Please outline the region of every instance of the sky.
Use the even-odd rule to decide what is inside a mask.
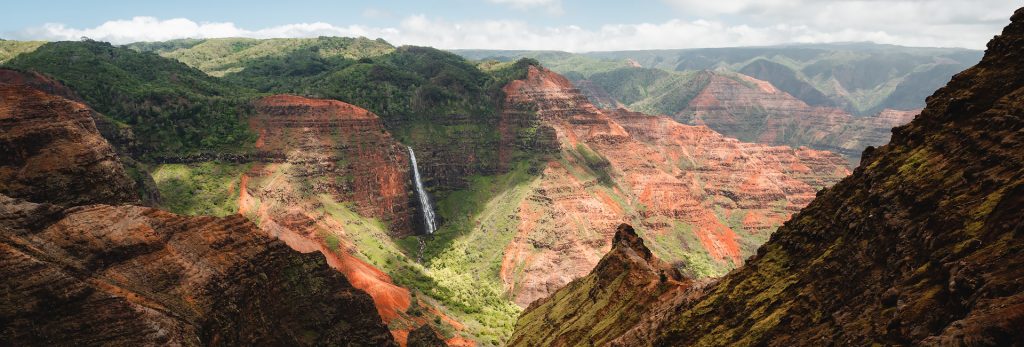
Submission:
[[[981,48],[1006,25],[1014,10],[1023,5],[1017,0],[553,0],[518,0],[274,1],[252,0],[94,1],[50,0],[46,1],[21,1],[3,4],[0,16],[0,38],[22,40],[77,40],[83,37],[120,44],[142,41],[159,41],[179,38],[360,36],[384,39],[396,45],[418,45],[449,49],[504,49],[590,51],[756,46],[796,43],[871,42],[911,46]]]

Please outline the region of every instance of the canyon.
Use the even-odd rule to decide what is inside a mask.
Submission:
[[[935,326],[987,299],[1003,300],[998,289],[1017,290],[1013,282],[996,280],[997,289],[980,291],[979,272],[1014,276],[1013,263],[992,268],[951,261],[984,247],[995,257],[1015,257],[1012,238],[982,232],[1015,227],[988,224],[986,215],[1005,216],[1015,203],[1016,117],[1000,113],[1017,105],[968,101],[973,95],[997,95],[986,79],[999,73],[981,68],[976,92],[955,93],[951,112],[997,110],[992,126],[954,117],[957,131],[920,119],[905,127],[918,113],[939,117],[932,100],[924,111],[885,109],[871,115],[854,115],[804,76],[765,62],[747,65],[746,74],[723,68],[676,73],[646,68],[658,60],[628,57],[628,66],[608,72],[561,74],[535,60],[472,62],[432,47],[392,46],[382,40],[321,37],[314,39],[191,39],[117,46],[93,41],[47,43],[13,58],[0,69],[0,261],[11,280],[0,291],[0,340],[34,344],[83,340],[113,344],[235,345],[239,344],[453,346],[608,344],[612,345],[825,342],[836,335],[860,343],[915,343],[936,334]],[[958,225],[955,205],[977,213],[962,241],[931,233],[922,241],[900,229]],[[888,304],[891,300],[932,304],[954,294],[966,298],[923,325],[919,308]],[[809,302],[843,313],[842,300],[859,300],[878,317],[906,317],[887,321],[819,312]],[[942,221],[899,212],[920,210],[917,203],[946,211]],[[849,277],[872,283],[857,288],[866,294],[836,288]],[[990,340],[1005,335],[1004,323],[985,314],[977,321],[999,323]],[[954,180],[988,182],[974,192]],[[607,81],[645,80],[610,90]],[[939,170],[972,168],[943,180]],[[920,149],[934,137],[950,147]],[[958,282],[938,288],[947,272]],[[1000,306],[983,302],[980,310],[996,311]],[[991,77],[1010,87],[1018,81]],[[946,192],[958,197],[938,204]]]
[[[635,222],[654,252],[695,277],[715,276],[739,265],[758,245],[757,238],[767,238],[772,230],[813,198],[816,191],[839,180],[849,172],[842,157],[828,152],[744,143],[725,137],[705,127],[682,125],[667,117],[646,115],[623,110],[605,111],[596,108],[567,79],[547,69],[531,66],[526,79],[514,81],[505,87],[507,98],[504,122],[523,125],[522,117],[535,117],[540,126],[552,127],[555,140],[545,139],[537,142],[559,144],[560,154],[545,163],[542,172],[519,203],[516,235],[505,251],[500,277],[522,307],[589,272],[611,245],[614,227],[623,222]]]
[[[680,279],[657,270],[661,262],[647,253],[646,240],[636,240],[629,226],[619,226],[615,245],[594,271],[528,307],[517,323],[510,345],[582,345],[594,342],[612,346],[814,345],[833,344],[866,345],[933,345],[938,346],[1015,345],[1024,337],[1019,327],[1024,318],[1024,288],[1021,284],[1024,254],[1020,245],[1024,223],[1019,212],[1024,200],[1024,153],[1021,149],[1024,104],[1020,102],[1024,87],[1024,65],[1016,55],[1024,45],[1024,9],[1018,9],[1001,35],[994,37],[980,64],[961,73],[927,100],[927,106],[910,124],[894,128],[890,144],[865,150],[853,174],[819,193],[810,204],[783,224],[744,266],[718,279],[702,282],[685,275]]]
[[[0,318],[3,322],[2,341],[17,345],[63,344],[72,341],[88,344],[163,344],[188,345],[287,344],[347,344],[376,346],[396,344],[375,310],[372,297],[351,285],[347,278],[329,268],[321,256],[298,254],[281,242],[265,237],[251,221],[239,215],[223,218],[182,216],[148,207],[131,205],[139,202],[131,180],[110,144],[100,134],[92,118],[96,112],[78,102],[7,79],[0,102],[0,147],[5,148],[0,190],[0,270],[6,279],[1,287]]]

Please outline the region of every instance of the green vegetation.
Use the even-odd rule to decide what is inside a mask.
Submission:
[[[526,60],[485,73],[459,56],[432,48],[408,46],[401,47],[391,53],[374,58],[351,59],[343,56],[323,55],[321,46],[313,46],[278,56],[270,56],[255,60],[240,72],[226,75],[226,79],[255,89],[262,92],[289,93],[340,100],[367,108],[387,120],[428,120],[441,123],[456,115],[465,115],[481,120],[494,118],[496,109],[496,97],[500,95],[500,88],[508,81],[525,76],[525,67],[537,61]]]
[[[509,173],[495,176],[475,176],[467,189],[455,191],[438,201],[438,211],[445,219],[445,224],[431,236],[424,237],[423,263],[418,263],[415,258],[419,257],[421,236],[411,236],[394,241],[388,236],[386,227],[377,220],[360,216],[346,204],[333,201],[329,196],[320,196],[324,212],[345,223],[346,233],[355,244],[360,256],[390,275],[396,283],[437,300],[447,313],[465,324],[467,333],[485,345],[499,345],[506,341],[520,312],[520,308],[510,301],[499,278],[500,269],[504,248],[514,236],[517,224],[515,210],[528,192],[534,176],[530,174],[530,161],[521,161]],[[329,247],[331,241],[325,237]]]
[[[273,57],[282,57],[297,51],[315,51],[320,58],[338,57],[353,60],[376,57],[392,52],[395,48],[381,39],[373,40],[362,38],[334,37],[319,37],[317,38],[282,38],[270,39],[224,38],[198,40],[194,39],[185,39],[160,42],[151,42],[133,43],[125,47],[143,52],[153,52],[165,57],[175,59],[205,72],[213,76],[220,76],[241,71],[253,63],[261,59]]]
[[[854,114],[871,115],[885,108],[912,109],[924,106],[924,97],[946,83],[952,75],[976,63],[983,52],[963,49],[906,47],[862,43],[788,46],[596,52],[578,54],[554,51],[458,50],[457,53],[469,59],[502,61],[526,57],[537,59],[547,67],[575,80],[613,79],[600,82],[614,96],[633,100],[618,100],[637,111],[670,114],[678,112],[686,106],[679,101],[685,100],[690,88],[684,83],[657,83],[658,79],[676,72],[691,73],[706,70],[718,72],[743,72],[767,81],[812,105],[837,105]],[[643,104],[638,104],[637,96],[648,99],[665,99]],[[631,60],[646,69],[636,69],[626,64]]]
[[[250,165],[246,164],[230,164],[214,162],[206,162],[197,164],[166,164],[155,167],[152,171],[153,178],[161,195],[162,207],[176,213],[188,215],[203,215],[224,216],[234,214],[238,212],[239,183],[241,175],[249,169]]]
[[[32,52],[47,42],[41,41],[17,41],[0,39],[0,63],[6,62],[21,54]]]
[[[578,154],[578,157],[581,158],[583,163],[597,179],[600,184],[607,186],[611,186],[615,183],[610,173],[611,167],[610,162],[605,158],[582,143],[578,143],[574,154]]]
[[[500,343],[506,340],[520,311],[508,298],[499,276],[504,249],[511,241],[517,229],[518,219],[516,212],[520,202],[526,197],[534,177],[530,172],[531,162],[522,160],[508,173],[496,176],[477,176],[470,179],[470,186],[466,189],[453,192],[438,202],[438,212],[445,218],[445,222],[437,232],[427,239],[423,257],[428,272],[433,279],[432,288],[424,291],[456,311],[456,317],[466,318],[467,327],[485,342]],[[414,236],[398,241],[407,254],[418,254],[418,244]]]
[[[243,121],[250,112],[251,92],[206,75],[179,62],[149,53],[142,53],[100,42],[49,42],[32,52],[19,55],[5,64],[11,67],[34,70],[54,77],[74,90],[92,107],[117,121],[131,126],[141,145],[141,160],[153,156],[174,156],[213,151],[222,152],[235,152],[247,150],[256,139]]]

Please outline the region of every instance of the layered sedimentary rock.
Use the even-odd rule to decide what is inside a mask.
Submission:
[[[296,183],[302,183],[300,194],[308,196],[326,194],[338,201],[349,201],[355,203],[356,211],[363,215],[383,219],[398,235],[413,232],[413,211],[409,194],[409,159],[406,150],[385,131],[380,119],[367,110],[337,100],[312,99],[289,95],[274,95],[256,101],[257,115],[249,122],[258,136],[256,149],[285,157],[288,175]]]
[[[654,256],[631,226],[622,223],[616,230],[611,249],[588,275],[574,280],[551,296],[533,302],[516,323],[515,333],[509,341],[509,346],[537,346],[604,345],[640,321],[643,313],[660,304],[660,300],[682,295],[693,286],[693,281],[685,278],[672,266]]]
[[[512,119],[511,124],[529,124],[531,117],[538,125],[552,127],[561,154],[551,157],[519,208],[516,234],[506,250],[500,275],[518,304],[525,306],[591,270],[608,248],[616,225],[630,221],[651,238],[649,245],[666,259],[701,276],[717,275],[739,264],[779,224],[812,199],[817,189],[835,182],[848,173],[844,158],[828,152],[744,143],[723,136],[707,128],[682,125],[666,117],[651,116],[622,110],[606,111],[598,109],[563,77],[542,68],[531,67],[527,78],[507,84],[504,117]]]
[[[394,345],[393,339],[375,311],[371,298],[327,266],[321,256],[298,254],[280,242],[261,236],[257,227],[243,217],[186,217],[150,208],[134,206],[89,205],[67,209],[49,204],[37,204],[0,195],[0,273],[5,279],[0,287],[0,340],[13,345],[85,344],[90,345]]]
[[[927,106],[912,123],[894,129],[890,144],[865,151],[860,165],[849,178],[820,193],[809,205],[782,226],[745,266],[711,284],[658,300],[650,309],[616,311],[622,321],[591,317],[578,322],[537,326],[530,317],[587,308],[619,297],[612,285],[581,292],[570,285],[524,314],[513,336],[529,338],[539,333],[601,335],[624,324],[630,328],[607,342],[611,346],[892,345],[981,346],[1012,346],[1024,341],[1024,247],[1024,216],[1019,212],[1024,203],[1024,64],[1017,56],[1024,47],[1024,9],[1019,9],[1004,32],[989,43],[984,59],[928,98]],[[587,277],[602,276],[605,272],[596,271]],[[580,339],[569,344],[586,344]]]
[[[139,202],[133,182],[111,146],[97,131],[93,118],[95,111],[82,103],[49,93],[25,84],[0,84],[0,190],[11,196],[39,202],[47,202],[69,206],[94,203],[118,204]]]
[[[702,72],[710,77],[710,82],[684,109],[675,114],[674,118],[686,124],[705,125],[727,136],[735,137],[743,141],[794,146],[804,146],[837,152],[851,157],[852,163],[856,163],[858,154],[866,147],[882,145],[888,141],[891,128],[909,122],[918,111],[904,111],[886,110],[873,117],[856,117],[836,107],[812,106],[775,87],[771,83],[740,74],[728,74],[713,72]]]
[[[255,221],[266,234],[282,240],[298,252],[321,252],[332,267],[344,274],[354,287],[364,290],[372,297],[378,313],[392,328],[395,337],[403,346],[411,329],[435,318],[451,320],[424,301],[413,301],[408,289],[395,284],[391,277],[359,256],[360,251],[366,252],[374,250],[358,248],[354,238],[358,236],[384,239],[414,234],[421,220],[413,204],[408,151],[385,130],[379,118],[367,110],[336,100],[312,99],[290,95],[274,95],[255,101],[257,115],[249,121],[258,136],[256,147],[265,157],[284,158],[278,162],[254,162],[240,180],[239,213]],[[375,235],[356,235],[374,228],[364,228],[364,223],[374,223],[375,218],[388,227]],[[431,313],[413,316],[412,311]]]

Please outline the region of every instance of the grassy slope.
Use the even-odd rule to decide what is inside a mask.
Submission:
[[[212,162],[205,162],[196,164],[168,164],[156,166],[152,171],[152,175],[160,192],[163,202],[161,207],[176,213],[188,215],[202,215],[225,216],[237,213],[238,209],[239,183],[240,175],[249,169],[249,164],[232,164]]]
[[[383,40],[372,40],[364,38],[319,37],[317,38],[288,38],[270,39],[224,38],[199,40],[187,39],[162,42],[147,42],[131,44],[126,47],[136,50],[154,52],[165,57],[172,58],[199,69],[213,76],[220,76],[241,71],[250,64],[264,58],[273,57],[280,57],[301,49],[313,49],[322,58],[339,57],[350,59],[371,58],[392,52],[395,48]]]
[[[21,54],[30,53],[47,42],[41,41],[22,41],[4,40],[0,39],[0,63],[6,62]]]

